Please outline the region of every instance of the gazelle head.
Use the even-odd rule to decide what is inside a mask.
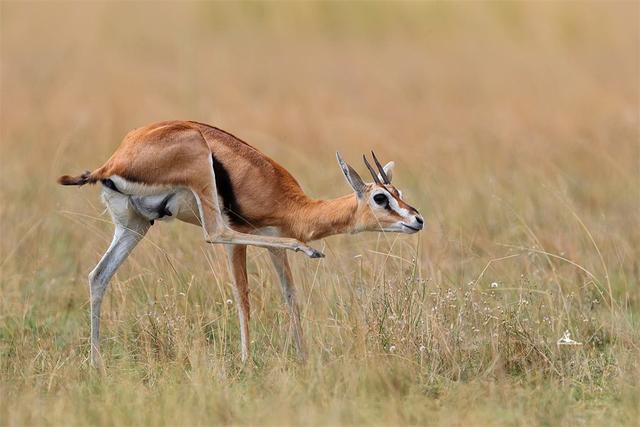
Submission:
[[[355,170],[343,160],[339,153],[336,153],[338,162],[348,182],[355,192],[358,202],[356,226],[356,231],[373,231],[400,232],[410,234],[420,231],[424,226],[424,220],[417,210],[405,202],[400,191],[391,184],[394,162],[389,162],[383,167],[372,150],[372,156],[378,171],[376,172],[363,154],[363,159],[365,164],[372,176],[373,182],[365,183]]]

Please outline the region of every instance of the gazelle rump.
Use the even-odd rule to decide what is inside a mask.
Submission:
[[[103,184],[102,197],[116,226],[112,243],[89,277],[91,308],[91,361],[95,365],[100,363],[99,336],[101,303],[110,279],[155,221],[178,220],[202,227],[206,242],[225,244],[238,307],[241,335],[241,351],[243,363],[249,356],[249,328],[250,312],[246,266],[246,244],[267,248],[279,279],[292,324],[295,344],[299,357],[304,360],[305,348],[293,281],[286,250],[301,251],[311,258],[324,257],[322,253],[306,245],[310,241],[337,234],[376,231],[415,233],[423,228],[423,220],[417,211],[403,200],[402,194],[391,184],[393,161],[383,167],[372,152],[376,170],[363,158],[374,182],[365,183],[358,173],[337,154],[338,163],[354,192],[345,196],[327,200],[313,199],[306,195],[298,183],[288,171],[258,150],[227,132],[205,124],[189,121],[170,121],[151,124],[130,132],[108,161],[101,168],[76,176],[62,176],[57,181],[63,185]]]

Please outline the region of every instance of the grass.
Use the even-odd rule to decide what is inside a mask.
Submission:
[[[638,5],[633,3],[303,3],[161,3],[5,3],[0,4],[1,103],[0,238],[0,425],[36,425],[371,424],[508,425],[634,425],[639,417],[640,277],[639,106]],[[106,376],[89,369],[87,276],[110,241],[112,227],[99,201],[98,188],[69,189],[55,186],[57,175],[90,169],[104,162],[127,131],[150,121],[183,117],[215,124],[242,137],[286,166],[313,196],[334,197],[349,191],[333,158],[336,149],[356,165],[360,154],[374,148],[383,160],[396,160],[396,183],[427,219],[428,229],[416,236],[369,234],[334,237],[315,243],[328,257],[320,261],[292,256],[311,359],[305,366],[296,363],[280,291],[264,250],[249,249],[252,313],[253,369],[243,369],[239,359],[239,333],[223,251],[203,244],[200,230],[181,224],[156,225],[112,281],[103,306],[103,347]],[[556,345],[566,330],[581,346]]]

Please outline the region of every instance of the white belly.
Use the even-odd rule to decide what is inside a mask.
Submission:
[[[195,196],[190,189],[182,187],[154,186],[130,182],[119,176],[110,177],[118,190],[117,192],[107,187],[103,187],[103,199],[114,219],[119,222],[130,215],[139,215],[150,221],[165,221],[176,219],[196,225],[201,225],[198,203]]]

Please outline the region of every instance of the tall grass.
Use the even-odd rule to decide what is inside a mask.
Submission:
[[[346,3],[160,3],[1,3],[0,330],[0,425],[172,424],[441,424],[445,425],[634,424],[638,418],[640,277],[639,82],[638,5],[633,3]],[[177,118],[196,119],[232,131],[285,165],[314,197],[335,197],[348,191],[333,156],[338,148],[353,164],[368,148],[397,163],[396,183],[427,219],[427,230],[416,236],[369,234],[335,237],[316,243],[328,256],[320,261],[291,256],[311,358],[305,366],[297,364],[277,281],[263,250],[249,249],[252,314],[252,367],[244,370],[240,362],[238,325],[223,250],[203,244],[200,230],[180,223],[155,226],[111,282],[103,309],[103,349],[107,375],[101,376],[89,369],[87,276],[107,246],[113,231],[95,188],[57,188],[55,176],[101,165],[128,130],[152,121]],[[566,330],[579,345],[558,345]]]

